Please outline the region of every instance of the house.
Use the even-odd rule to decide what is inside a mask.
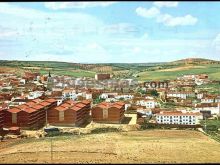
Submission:
[[[42,91],[33,91],[35,92],[30,92],[28,96],[26,97],[29,99],[35,99],[43,95],[44,92]]]
[[[141,114],[143,118],[144,117],[151,116],[152,114],[152,110],[150,109],[137,109],[137,113]]]
[[[201,103],[214,103],[215,101],[215,96],[207,95],[209,96],[206,96],[202,98],[201,99]]]
[[[119,94],[117,93],[102,93],[100,96],[101,99],[114,98]]]
[[[215,103],[220,103],[220,96],[216,96],[215,101]]]
[[[199,124],[199,120],[202,119],[202,114],[200,113],[187,112],[175,111],[161,111],[161,112],[156,114],[156,123],[161,124],[170,124],[187,125],[194,125]]]
[[[125,100],[129,100],[133,99],[134,96],[129,94],[125,94],[123,95],[117,95],[116,94],[115,99],[120,100],[121,99]]]
[[[107,74],[101,73],[103,74],[96,74],[95,77],[96,80],[103,80],[110,79],[111,75],[106,73]]]
[[[86,100],[79,102],[71,100],[67,100],[69,101],[65,101],[58,106],[56,107],[50,108],[48,111],[48,121],[50,125],[63,126],[78,126],[83,123],[89,118],[91,107],[90,101]]]
[[[197,100],[198,99],[202,99],[204,97],[204,93],[203,92],[200,92],[196,93]]]
[[[143,106],[147,108],[155,108],[157,104],[156,100],[152,98],[142,98],[144,99],[139,99],[136,101],[136,105],[138,105]]]
[[[197,112],[206,111],[210,111],[212,116],[214,114],[220,115],[220,103],[201,103],[199,104],[195,104],[194,107],[194,111]]]
[[[65,89],[62,91],[62,95],[64,99],[70,99],[74,100],[78,97],[77,96],[75,89]]]
[[[188,97],[195,97],[195,93],[193,92],[185,92],[187,91],[183,92],[177,92],[169,91],[169,93],[168,91],[166,95],[168,99],[169,98],[175,97],[185,99]]]
[[[97,105],[92,108],[92,119],[94,122],[111,123],[121,123],[121,122],[124,117],[125,107],[125,103],[121,102],[118,102],[112,103],[103,102]]]

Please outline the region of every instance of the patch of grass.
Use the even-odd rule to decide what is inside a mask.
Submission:
[[[186,70],[170,71],[160,72],[159,70],[151,71],[147,71],[141,72],[137,75],[139,75],[139,80],[161,80],[170,79],[174,79],[178,76],[181,76],[187,74],[208,74],[210,77],[210,79],[220,80],[220,65],[218,64],[215,64],[211,65],[200,65],[205,67],[203,68],[194,68]]]

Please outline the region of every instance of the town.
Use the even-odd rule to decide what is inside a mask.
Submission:
[[[141,83],[134,79],[115,79],[110,73],[97,73],[94,78],[90,78],[84,77],[80,78],[76,78],[68,76],[61,76],[55,75],[49,71],[48,74],[43,75],[37,72],[27,71],[21,76],[12,73],[2,72],[0,76],[1,93],[0,126],[2,140],[13,135],[17,135],[17,138],[21,137],[22,130],[40,130],[48,131],[53,128],[66,128],[84,127],[90,123],[117,124],[126,125],[135,125],[156,127],[187,128],[199,128],[204,132],[207,128],[206,121],[216,121],[220,116],[220,97],[218,89],[219,81],[210,80],[208,74],[193,74],[180,76],[173,80],[144,82]],[[214,86],[213,90],[206,90],[203,86],[206,85]],[[218,130],[218,127],[213,128]]]

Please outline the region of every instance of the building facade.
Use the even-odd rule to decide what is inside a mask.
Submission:
[[[156,122],[159,124],[169,124],[186,125],[194,125],[199,124],[199,119],[202,119],[203,117],[201,113],[184,112],[178,111],[173,112],[169,111],[161,111],[161,112],[156,114]]]

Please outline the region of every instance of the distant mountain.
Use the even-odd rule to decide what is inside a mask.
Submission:
[[[190,64],[220,64],[220,61],[213,60],[201,58],[185,58],[187,59],[183,59],[171,62],[171,63],[176,64],[183,64],[181,63]]]

